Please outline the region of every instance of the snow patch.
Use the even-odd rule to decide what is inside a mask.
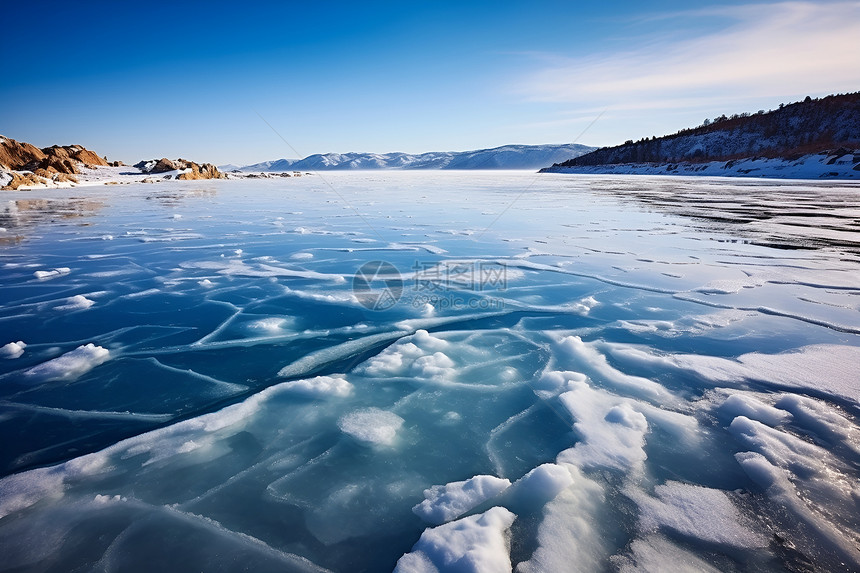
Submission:
[[[792,421],[792,415],[784,409],[777,408],[763,403],[751,396],[739,394],[732,394],[720,405],[719,410],[733,417],[742,416],[765,423],[770,426],[775,426]]]
[[[584,382],[573,382],[571,390],[560,395],[559,400],[576,421],[574,427],[582,439],[574,447],[561,452],[556,461],[585,468],[594,467],[604,467],[625,470],[634,470],[642,465],[647,456],[644,450],[645,435],[648,430],[648,424],[645,416],[620,399],[602,391],[593,389]]]
[[[608,363],[605,356],[598,351],[593,345],[583,342],[579,336],[567,336],[558,340],[556,344],[557,353],[576,364],[584,368],[594,378],[603,380],[619,389],[641,397],[662,401],[668,401],[672,399],[671,394],[658,383],[641,377],[628,375],[615,368]]]
[[[574,480],[568,468],[562,465],[547,463],[534,468],[514,483],[511,487],[509,493],[512,502],[517,508],[522,507],[533,511],[554,499],[563,491],[572,485]]]
[[[22,341],[8,343],[0,348],[0,356],[7,359],[15,359],[23,355],[25,347],[28,345]]]
[[[639,490],[628,489],[627,494],[640,508],[640,526],[647,531],[664,527],[686,536],[713,543],[745,548],[767,547],[767,539],[744,524],[746,520],[723,491],[700,486],[671,481],[655,487],[656,497],[652,497]]]
[[[471,516],[433,528],[425,530],[411,551],[400,558],[395,569],[395,573],[422,573],[452,571],[466,571],[476,573],[509,573],[512,569],[509,552],[509,530],[517,516],[503,507],[494,507],[479,515]]]
[[[54,310],[67,311],[81,310],[86,309],[95,304],[95,301],[88,299],[82,295],[76,295],[67,299],[66,300],[65,304],[54,307]]]
[[[38,270],[33,273],[35,278],[39,280],[48,280],[71,273],[71,269],[67,267],[62,267],[49,270]]]
[[[404,422],[403,418],[391,412],[375,408],[369,408],[353,412],[342,417],[338,422],[338,427],[346,434],[365,444],[374,445],[390,446],[394,444],[398,431]]]
[[[601,517],[605,515],[605,491],[601,485],[583,475],[578,468],[570,466],[568,470],[574,482],[545,506],[537,534],[538,547],[528,561],[518,564],[516,573],[540,573],[562,571],[586,572],[603,570],[609,554],[609,536],[602,529]]]
[[[329,376],[319,376],[312,378],[287,382],[278,385],[283,391],[296,393],[314,397],[345,397],[351,394],[353,390],[353,385],[346,380],[346,375],[336,375]]]
[[[452,482],[442,486],[434,486],[424,491],[425,500],[413,507],[412,511],[426,522],[434,525],[443,523],[459,517],[485,501],[498,495],[512,484],[509,480],[487,475],[478,475],[464,481]]]
[[[63,355],[31,368],[24,372],[24,378],[35,382],[72,381],[109,359],[110,355],[109,351],[102,347],[89,343]]]
[[[694,554],[672,543],[659,535],[650,535],[644,538],[636,539],[631,543],[629,552],[624,555],[617,555],[610,558],[619,573],[657,573],[668,571],[675,573],[721,573],[721,571]]]

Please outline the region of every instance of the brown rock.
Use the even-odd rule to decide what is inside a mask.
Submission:
[[[94,152],[85,148],[81,148],[80,150],[72,154],[72,158],[90,167],[103,166],[108,166],[109,164],[106,160]]]
[[[53,176],[53,180],[56,182],[66,182],[77,183],[78,179],[74,175],[62,173],[59,173]]]
[[[3,188],[3,190],[15,190],[24,185],[36,185],[45,184],[45,180],[33,173],[26,173],[12,172],[12,181]]]
[[[176,179],[183,180],[214,179],[219,179],[226,178],[225,174],[219,172],[215,166],[206,162],[201,166],[192,162],[190,164],[191,171],[179,175]]]
[[[77,163],[61,152],[56,155],[49,155],[37,164],[36,168],[40,168],[48,170],[52,170],[57,173],[76,174],[80,173],[77,167]]]
[[[66,160],[71,159],[72,155],[72,146],[62,146],[54,145],[54,146],[43,148],[42,151],[47,157],[51,157],[56,158],[61,160],[66,159]]]
[[[79,174],[78,165],[83,164],[91,167],[108,165],[107,161],[94,152],[79,145],[61,146],[56,145],[42,149],[37,148],[31,144],[20,142],[0,136],[0,164],[4,165],[13,170],[26,170],[35,171],[40,169],[50,173]]]
[[[182,159],[175,162],[166,158],[161,158],[156,164],[149,172],[152,173],[162,173],[175,170],[181,169],[184,167],[181,165]]]
[[[33,145],[0,136],[0,163],[10,169],[15,170],[21,170],[27,165],[31,163],[40,161],[46,157],[42,151]]]
[[[177,180],[220,179],[228,177],[219,171],[214,165],[206,163],[200,165],[192,161],[184,159],[171,160],[166,158],[163,158],[157,161],[153,160],[138,162],[133,166],[148,174],[154,174],[163,173],[176,170],[188,170],[176,176]],[[147,167],[152,164],[151,168]]]

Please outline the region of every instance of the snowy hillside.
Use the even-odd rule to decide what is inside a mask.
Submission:
[[[756,157],[725,161],[662,163],[621,163],[602,165],[571,166],[567,167],[555,165],[541,170],[542,173],[593,174],[670,175],[686,175],[732,177],[754,177],[788,179],[860,179],[860,153],[841,149],[831,153],[811,154],[792,159]]]
[[[860,148],[860,93],[814,99],[808,98],[804,101],[782,106],[776,110],[768,112],[760,111],[755,114],[741,114],[730,117],[723,115],[696,128],[683,130],[675,134],[657,138],[645,138],[636,142],[630,141],[622,145],[600,149],[553,166],[553,168],[568,167],[607,166],[623,164],[669,164],[683,162],[698,164],[757,158],[779,159],[790,163],[795,162],[808,155],[846,153]]]
[[[534,169],[582,155],[596,148],[578,144],[547,145],[508,145],[491,149],[460,152],[430,152],[416,155],[397,152],[381,154],[367,153],[333,153],[312,155],[300,160],[294,159],[284,159],[269,161],[241,167],[241,171],[251,172],[266,171],[321,170],[378,169]]]

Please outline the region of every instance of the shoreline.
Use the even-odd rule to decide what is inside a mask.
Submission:
[[[834,180],[843,181],[860,180],[860,153],[850,151],[842,154],[811,154],[795,159],[753,157],[726,161],[713,161],[700,163],[680,162],[654,163],[628,163],[564,167],[556,165],[539,170],[540,173],[607,175],[645,175],[690,176],[789,179],[806,180]]]
[[[85,187],[96,187],[116,185],[139,184],[155,184],[171,182],[262,179],[288,178],[314,175],[306,172],[250,173],[244,174],[224,173],[222,178],[205,178],[184,180],[177,177],[182,174],[191,170],[176,170],[154,174],[145,172],[130,166],[106,167],[102,166],[92,167],[79,166],[80,173],[75,175],[77,182],[65,181],[46,181],[36,185],[28,184],[22,185],[15,189],[4,190],[4,192],[19,191],[30,191],[52,189],[71,189]],[[15,171],[20,174],[31,173],[26,171]]]

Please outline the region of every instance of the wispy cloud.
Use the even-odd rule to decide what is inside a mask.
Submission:
[[[671,30],[672,26],[682,27],[709,17],[726,23],[721,29],[692,39],[688,36],[681,40],[645,38],[633,43],[625,52],[597,53],[584,57],[539,58],[542,66],[519,83],[522,95],[531,101],[559,102],[590,106],[608,106],[616,110],[652,109],[707,106],[714,101],[747,100],[821,93],[855,91],[860,89],[860,2],[823,3],[785,2],[717,8],[665,15],[658,24],[662,30]]]

